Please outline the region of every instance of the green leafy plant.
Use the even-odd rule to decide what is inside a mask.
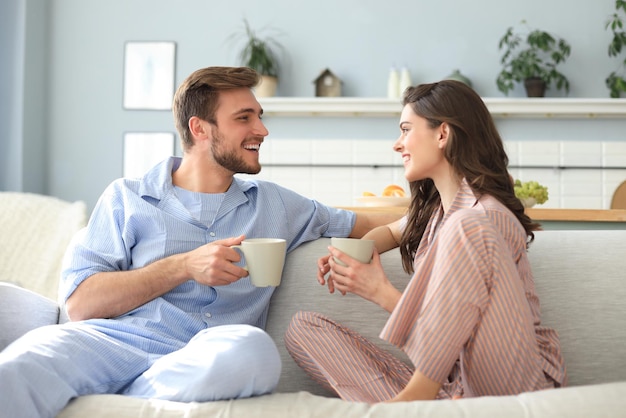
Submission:
[[[605,29],[610,29],[613,36],[608,48],[608,55],[611,57],[616,57],[620,55],[622,50],[626,51],[626,33],[624,30],[624,22],[626,19],[620,15],[626,13],[626,0],[615,0],[615,7],[616,10],[607,23]],[[626,92],[626,56],[617,69],[617,70],[610,73],[605,82],[610,91],[610,97],[615,98],[619,98],[622,92]]]
[[[509,27],[499,42],[499,50],[505,50],[500,61],[503,67],[496,80],[498,89],[507,95],[509,91],[513,89],[516,82],[524,82],[529,79],[537,78],[543,80],[547,88],[552,84],[556,85],[557,90],[563,89],[569,94],[569,81],[566,76],[557,70],[557,65],[565,62],[571,52],[571,48],[568,42],[561,38],[556,37],[545,31],[529,28],[524,20],[520,23],[528,30],[527,34],[515,32],[513,27]]]
[[[279,69],[278,51],[283,49],[282,45],[271,36],[261,37],[251,28],[247,20],[244,18],[244,31],[231,35],[230,40],[243,38],[244,42],[243,47],[239,55],[240,64],[256,70],[259,74],[269,76],[278,77]]]
[[[522,182],[517,178],[514,183],[514,191],[517,198],[521,200],[525,206],[532,206],[532,204],[528,204],[529,199],[533,199],[535,203],[540,204],[545,203],[548,199],[548,191],[547,187],[543,186],[536,181],[532,181]]]

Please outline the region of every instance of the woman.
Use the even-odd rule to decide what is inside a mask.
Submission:
[[[464,84],[452,80],[408,88],[405,92],[400,123],[400,136],[394,144],[394,150],[402,154],[406,179],[410,182],[412,198],[408,213],[401,221],[373,230],[363,238],[376,239],[376,250],[371,264],[363,264],[331,247],[329,256],[320,259],[319,282],[324,285],[327,272],[329,291],[351,292],[377,304],[392,313],[380,336],[403,349],[414,364],[412,368],[371,343],[353,331],[317,313],[300,312],[295,315],[285,336],[286,346],[295,361],[317,381],[347,400],[369,402],[402,401],[512,394],[562,386],[567,380],[557,332],[541,326],[539,304],[526,251],[539,225],[532,222],[515,196],[507,166],[508,160],[502,141],[488,110],[479,96]],[[400,245],[404,269],[414,275],[402,293],[392,286],[382,270],[378,253]],[[335,263],[331,256],[339,258],[347,267]]]

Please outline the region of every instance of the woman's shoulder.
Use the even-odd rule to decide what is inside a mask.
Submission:
[[[523,227],[515,215],[503,204],[494,197],[490,195],[483,195],[476,203],[470,207],[459,209],[450,216],[451,220],[472,219],[476,219],[479,223],[481,220],[491,223],[498,229],[519,229],[523,232]]]

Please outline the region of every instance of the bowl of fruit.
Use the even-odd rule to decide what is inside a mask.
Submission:
[[[517,178],[514,183],[514,189],[516,197],[520,200],[525,208],[532,208],[536,204],[544,204],[548,199],[548,191],[547,187],[543,186],[536,181],[531,181],[523,182]]]
[[[385,187],[380,195],[376,195],[375,193],[368,191],[363,192],[362,196],[356,198],[357,202],[365,206],[376,207],[387,207],[391,206],[408,207],[410,202],[410,198],[402,187],[396,184],[392,184]]]

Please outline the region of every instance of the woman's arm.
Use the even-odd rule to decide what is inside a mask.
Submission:
[[[375,245],[378,252],[382,253],[392,249],[398,247],[400,242],[402,232],[401,227],[403,219],[398,219],[388,224],[377,227],[371,230],[364,235],[361,239],[371,239],[375,240]]]
[[[403,216],[396,213],[359,212],[355,212],[356,216],[355,224],[350,235],[353,238],[362,238],[373,230],[379,227],[392,225]]]

